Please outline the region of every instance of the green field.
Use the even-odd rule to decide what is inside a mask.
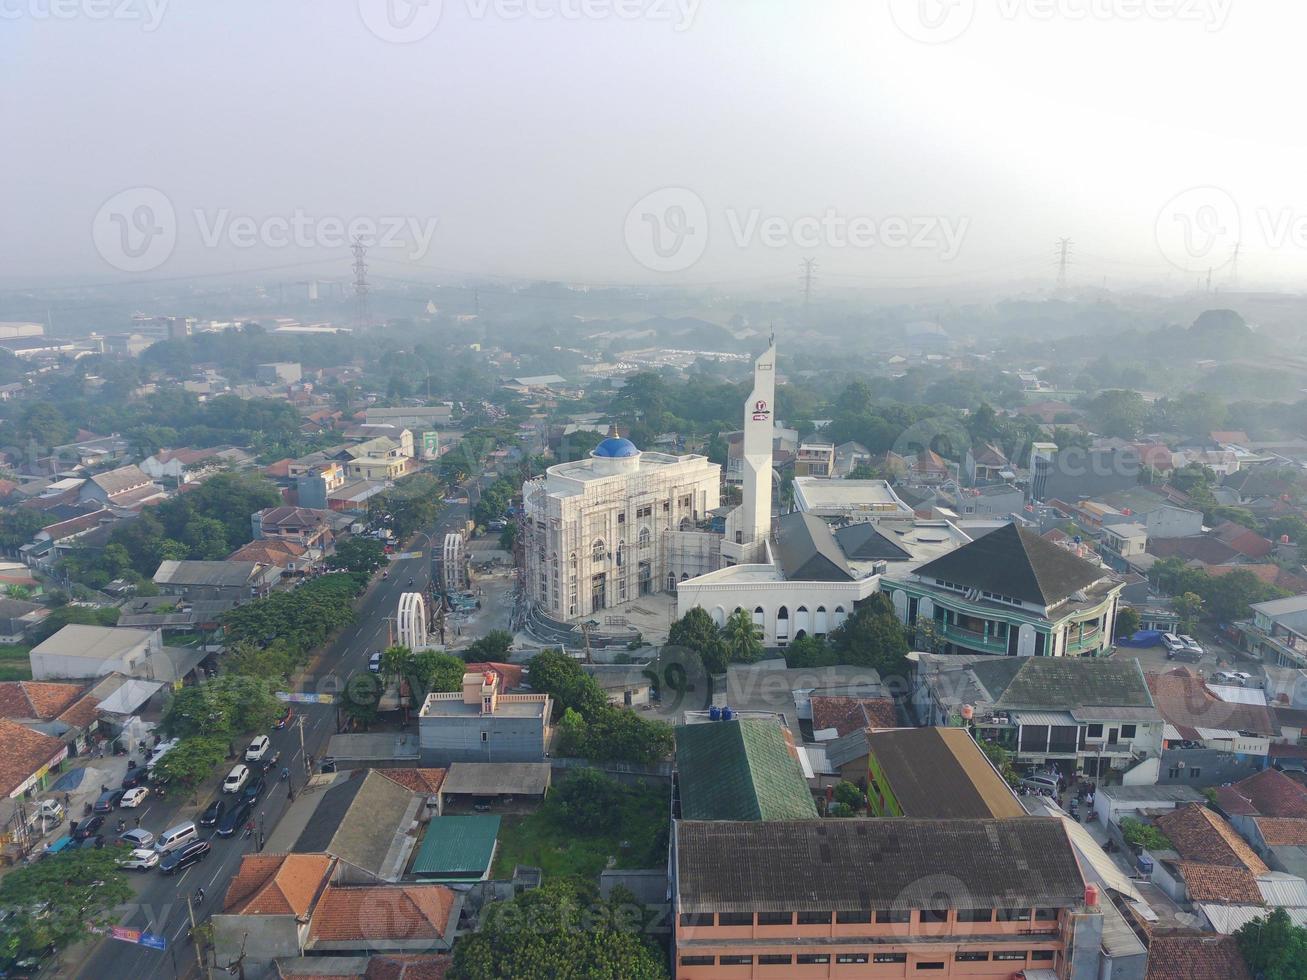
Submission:
[[[31,679],[30,661],[28,655],[31,648],[25,645],[0,645],[0,681],[15,681]]]
[[[503,817],[492,877],[500,879],[511,877],[514,865],[540,867],[545,876],[579,875],[594,878],[607,867],[610,856],[616,858],[615,868],[661,867],[666,863],[669,825],[669,789],[662,786],[627,787],[621,803],[620,833],[610,835],[583,836],[567,825],[549,798],[537,812],[523,816],[511,815]]]

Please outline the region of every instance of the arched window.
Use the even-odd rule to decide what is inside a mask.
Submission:
[[[680,576],[680,581],[685,581],[689,579],[689,577],[688,573],[682,573],[681,578]]]
[[[648,527],[643,527],[639,530],[638,539],[638,546],[642,549],[649,547],[651,540],[651,534]]]
[[[615,556],[616,563],[618,567],[622,567],[624,556],[624,544],[619,543]]]
[[[575,567],[578,563],[578,557],[577,553],[573,552],[570,556],[570,561],[571,565]]]
[[[596,562],[603,561],[605,557],[605,545],[602,539],[597,539],[592,545],[592,560]]]
[[[782,619],[787,620],[789,619],[788,611],[786,606],[781,606],[777,612],[777,616],[778,620]]]
[[[667,578],[667,590],[673,593],[676,589],[676,581],[675,574],[669,572]]]

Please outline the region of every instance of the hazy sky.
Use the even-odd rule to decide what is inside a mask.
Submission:
[[[1292,283],[1307,270],[1307,164],[1301,120],[1301,47],[1307,16],[1302,0],[600,0],[295,0],[0,0],[0,109],[6,148],[0,156],[0,276],[89,283],[141,276],[180,276],[321,262],[305,275],[348,271],[343,221],[371,217],[373,272],[398,277],[459,273],[622,283],[774,284],[797,280],[801,258],[816,257],[823,284],[844,285],[1051,277],[1054,239],[1074,238],[1074,281],[1194,281],[1211,265],[1221,283],[1237,240],[1243,284]]]

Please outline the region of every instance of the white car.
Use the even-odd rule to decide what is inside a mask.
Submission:
[[[136,808],[149,798],[150,791],[147,787],[140,786],[127,790],[124,794],[119,805],[124,808]]]
[[[237,764],[229,773],[222,785],[222,792],[234,794],[240,792],[250,777],[250,770],[245,764]]]
[[[1164,631],[1161,635],[1161,642],[1168,652],[1174,653],[1185,648],[1185,644],[1175,635]]]
[[[260,762],[267,754],[271,745],[268,735],[259,735],[252,740],[244,754],[244,758],[246,762]]]
[[[119,862],[119,866],[128,870],[139,870],[145,873],[158,864],[160,857],[158,853],[151,849],[135,849],[125,858]]]
[[[368,670],[373,673],[379,673],[381,669],[381,659],[382,655],[380,651],[377,651],[372,654],[369,660]]]
[[[1177,637],[1183,645],[1184,649],[1202,656],[1205,652],[1203,648],[1195,639],[1190,636],[1181,634]]]

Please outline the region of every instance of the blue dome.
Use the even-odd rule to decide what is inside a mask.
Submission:
[[[591,453],[592,457],[605,458],[628,458],[637,456],[641,453],[630,440],[618,437],[609,437],[602,441]]]

